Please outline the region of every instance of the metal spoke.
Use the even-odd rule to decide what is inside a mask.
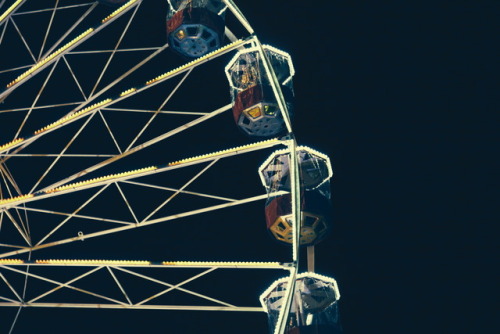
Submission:
[[[119,153],[120,154],[124,153],[123,152],[118,143],[114,135],[101,110],[98,111],[98,112],[103,122],[117,149]]]
[[[69,285],[68,283],[62,283],[42,276],[27,272],[24,272],[11,267],[5,266],[0,266],[8,270],[21,274],[25,275],[27,277],[31,277],[57,285],[60,287],[64,287],[86,294],[99,298],[104,299],[111,302],[122,305],[126,305],[126,303],[95,293]],[[99,267],[92,270],[95,271],[100,269],[103,267]]]
[[[52,47],[48,50],[46,52],[41,58],[45,58],[46,57],[54,51],[57,47],[68,35],[72,33],[77,26],[90,14],[97,5],[97,2],[94,2],[86,12],[67,30],[66,31]],[[78,6],[68,6],[66,7],[60,7],[59,9],[76,7]]]
[[[24,118],[16,133],[13,139],[17,139],[19,136],[26,123],[39,99],[45,88],[48,82],[52,76],[54,71],[58,64],[58,60],[57,60],[54,65],[51,69],[42,86],[38,92],[32,104]]]
[[[31,65],[23,65],[25,66],[20,66],[15,68],[11,68],[0,71],[0,74],[4,73],[13,72],[21,69],[25,69],[29,67],[31,67]],[[1,44],[1,40],[0,38],[0,42]],[[2,36],[3,38],[3,35]]]
[[[191,268],[211,268],[216,267],[220,269],[272,269],[289,270],[290,267],[293,267],[293,263],[269,262],[253,262],[231,261],[227,262],[213,261],[165,261],[161,262],[153,261],[129,260],[74,260],[69,259],[61,260],[57,259],[47,260],[42,259],[36,260],[21,260],[0,258],[0,265],[18,266],[22,267],[26,266],[37,267],[94,267],[109,266],[113,268],[177,268]]]
[[[43,40],[37,60],[40,60],[43,52],[43,50],[45,47],[46,41],[50,33],[54,17],[58,7],[59,1],[60,0],[56,0],[55,6],[54,7],[52,11],[51,17]]]
[[[57,163],[63,155],[69,148],[78,137],[92,119],[93,118],[95,114],[92,114],[84,123],[66,145],[63,149],[53,161],[36,183],[32,188],[29,193],[33,193],[38,186],[48,174]]]
[[[20,226],[13,216],[12,217],[11,213],[8,211],[5,212],[6,215],[17,230],[29,246],[32,246],[30,238],[27,232],[24,228],[24,224]]]
[[[11,307],[20,307],[63,308],[80,308],[103,309],[116,309],[155,310],[167,310],[190,311],[219,311],[242,312],[264,312],[263,307],[249,307],[239,306],[235,307],[217,306],[198,306],[170,305],[131,305],[123,304],[125,305],[109,304],[93,304],[71,303],[35,303],[29,304],[0,302],[0,307],[4,306]]]
[[[180,111],[176,111],[156,110],[145,110],[135,109],[117,108],[103,107],[105,108],[101,108],[101,110],[106,111],[119,111],[126,112],[147,113],[167,114],[184,115],[196,115],[201,116],[209,114],[210,113],[204,112]]]
[[[236,199],[224,197],[217,196],[208,194],[190,191],[184,190],[180,190],[176,188],[173,188],[155,185],[149,184],[133,181],[128,180],[126,181],[122,181],[122,183],[126,183],[140,186],[169,191],[175,192],[178,191],[181,193],[197,196],[215,199],[224,201],[228,202],[232,202],[236,201]]]
[[[106,189],[109,185],[110,184],[106,185],[100,189],[92,196],[85,202],[79,207],[70,215],[52,230],[36,244],[36,246],[40,246],[43,242],[60,228],[64,225],[73,217],[90,203]]]
[[[141,223],[148,220],[156,213],[167,204],[192,183],[197,179],[210,168],[217,162],[220,160],[216,159],[211,162],[206,166],[198,173],[183,185],[182,187],[169,197],[155,209],[146,217],[141,221]]]
[[[136,215],[133,210],[131,206],[130,205],[129,201],[127,199],[118,183],[115,183],[115,185],[117,188],[121,196],[128,208],[133,217],[133,218],[137,225],[139,222]]]
[[[1,243],[0,244],[1,247],[17,248],[23,248],[23,249],[27,247],[25,246],[14,245]],[[1,227],[1,223],[0,221],[0,225]],[[3,216],[3,213],[2,214]]]
[[[19,188],[12,177],[11,173],[8,169],[4,164],[0,163],[0,173],[5,184],[7,191],[8,192],[10,196],[12,196],[12,192],[8,183],[6,180],[6,175],[10,181],[11,180],[12,180],[12,184],[15,189],[20,193],[20,189]],[[27,223],[27,217],[26,220],[26,227],[25,225],[22,217],[18,209],[15,209],[19,219],[23,231],[25,235],[29,238],[30,238],[29,227]],[[4,219],[3,218],[3,212],[0,218]],[[0,221],[0,230],[1,228],[1,219]]]
[[[109,57],[104,67],[99,76],[99,77],[89,95],[89,97],[92,97],[100,82],[106,71],[114,56],[116,51],[121,43],[130,26],[131,23],[135,17],[136,14],[142,2],[139,2],[137,6],[135,7],[134,11],[129,19],[125,28],[124,28],[122,33],[114,48],[114,50]]]
[[[0,299],[3,300],[13,303],[16,303],[16,301],[5,297],[0,296]]]
[[[178,290],[207,300],[226,306],[231,307],[235,307],[235,306],[218,300],[198,293],[192,291],[187,289],[181,288],[181,286],[186,284],[213,271],[217,269],[216,267],[210,268],[197,275],[193,276],[190,278],[176,285],[173,285],[135,272],[122,268],[117,267],[117,269],[153,282],[163,285],[168,286],[168,288],[134,305],[142,305],[151,300],[167,293],[174,290]]]
[[[113,157],[117,154],[14,154],[8,153],[10,154],[2,154],[3,156],[8,157],[18,157],[16,158],[23,157],[57,157],[59,156],[67,158],[69,157],[74,158],[104,158]]]
[[[5,34],[6,29],[8,25],[9,20],[7,20],[5,24],[4,26],[3,24],[2,33],[0,35],[0,46],[2,42]],[[1,70],[0,73],[3,73]],[[0,24],[1,26],[1,21]]]
[[[100,270],[103,267],[97,267],[93,269],[92,269],[85,273],[54,288],[26,302],[28,303],[32,303],[46,296],[63,288],[68,287],[68,285],[73,283],[85,277],[90,275],[95,272]]]
[[[127,300],[130,306],[132,303],[129,297],[122,286],[109,266],[106,266],[106,268],[112,277],[119,288],[123,294],[124,296]]]
[[[22,299],[16,291],[8,281],[2,273],[0,273],[0,278],[2,278],[2,279],[12,292],[13,292],[20,302],[22,302]]]
[[[34,55],[24,37],[20,31],[16,23],[15,22],[11,17],[10,20],[10,21],[16,30],[25,46],[32,58],[35,63],[36,61],[36,59]]]
[[[73,70],[66,58],[66,56],[64,56],[62,57],[71,75],[84,99],[87,100],[88,98],[84,92],[82,87]],[[82,101],[80,104],[83,103]]]
[[[0,110],[0,114],[3,113],[13,112],[22,111],[27,111],[31,109],[35,110],[42,109],[46,109],[62,107],[66,106],[77,105],[78,105],[84,102],[72,102],[68,103],[63,103],[59,104],[47,105],[35,107],[36,106],[30,107],[18,108],[12,109]]]
[[[13,188],[14,188],[18,195],[22,194],[21,190],[15,181],[12,175],[6,165],[6,164],[0,161],[0,173],[2,176],[2,178],[9,194],[12,198],[13,195],[9,185],[9,182]]]
[[[187,78],[190,74],[192,72],[193,68],[186,72],[186,73],[179,82],[170,93],[157,110],[151,117],[144,127],[141,130],[138,134],[132,141],[127,148],[127,152],[133,146],[138,139],[149,126],[154,119],[155,119],[159,112],[168,102],[177,91],[182,84]]]
[[[76,51],[72,51],[67,54],[69,54],[73,55],[74,54],[86,54],[107,53],[114,53],[127,52],[148,51],[158,51],[163,47],[146,47],[142,48],[130,48],[126,49],[106,50],[88,50]]]
[[[20,8],[25,1],[26,0],[17,0],[8,8],[7,8],[5,12],[1,13],[0,14],[0,25],[4,22],[5,22],[13,16],[16,11]],[[2,7],[5,1],[6,0],[3,0],[0,4],[0,8]]]
[[[49,8],[47,8],[29,11],[25,11],[13,14],[13,16],[25,15],[30,14],[34,14],[51,11],[54,9],[51,7]],[[88,2],[90,3],[73,5],[62,6],[57,9],[60,10],[71,8],[84,7],[95,5],[95,2]]]
[[[67,213],[54,211],[50,210],[41,209],[37,208],[23,207],[22,208],[18,208],[19,210],[23,210],[27,212],[36,212],[49,214],[54,215],[63,216],[73,218],[86,219],[86,220],[103,222],[120,224],[125,225],[130,225],[135,224],[132,222],[124,221],[113,219],[109,219],[100,217],[96,217],[87,215],[80,215],[73,213]]]
[[[28,281],[28,276],[30,267],[28,266],[26,267],[25,276],[22,294],[22,300],[24,301],[26,296],[26,292]],[[12,332],[17,322],[19,316],[22,309],[22,307],[19,307],[15,317],[13,321],[10,329],[9,334],[12,334]],[[31,252],[29,252],[28,257],[30,261],[31,259]]]

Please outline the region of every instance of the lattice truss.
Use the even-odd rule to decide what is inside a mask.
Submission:
[[[157,304],[158,297],[174,291],[205,301],[198,307],[235,310],[235,305],[188,289],[183,286],[205,275],[231,268],[291,270],[286,261],[258,263],[238,262],[227,263],[96,261],[50,261],[32,260],[43,256],[71,258],[81,256],[81,245],[97,250],[91,254],[115,255],[115,248],[134,259],[134,237],[124,231],[137,231],[165,224],[202,222],[217,225],[214,216],[200,217],[238,207],[240,220],[246,217],[241,212],[251,205],[261,211],[267,195],[259,185],[257,167],[272,147],[294,146],[291,140],[274,139],[251,143],[243,136],[233,139],[231,120],[220,115],[231,108],[223,68],[236,49],[261,46],[249,24],[231,1],[224,1],[238,25],[240,40],[226,27],[226,43],[219,49],[187,63],[169,52],[164,34],[166,2],[132,0],[117,8],[77,0],[32,1],[28,0],[0,0],[0,264],[0,306],[55,306],[58,291],[69,290],[92,298],[85,303],[57,302],[78,307],[165,308],[189,309],[197,306]],[[104,276],[119,293],[113,297],[77,285],[97,275]],[[160,288],[149,295],[131,297],[121,276],[129,276]],[[31,295],[27,296],[25,281],[14,277],[22,276],[50,285]],[[192,276],[169,279],[164,272],[196,271]],[[113,237],[120,232],[126,233],[128,239],[122,244]],[[190,244],[190,235],[184,235],[186,244]],[[260,306],[240,310],[261,310]],[[104,241],[91,243],[100,236]],[[251,253],[242,255],[247,262]],[[170,241],[182,237],[170,235]],[[154,233],[165,233],[157,228]],[[76,245],[73,252],[69,244]]]
[[[240,306],[229,303],[228,300],[241,300],[242,296],[234,296],[234,289],[227,289],[227,282],[218,283],[218,296],[223,296],[223,300],[186,288],[189,284],[193,285],[193,281],[200,281],[213,272],[234,269],[275,269],[289,269],[291,265],[275,262],[192,262],[188,261],[155,263],[148,261],[60,260],[48,260],[26,261],[9,259],[11,260],[0,260],[0,280],[4,283],[1,290],[0,306],[50,307],[129,309],[187,310],[218,311],[240,311],[249,312],[262,311],[262,307],[252,306]],[[30,287],[28,295],[23,286],[23,275],[37,282],[34,289]],[[206,281],[195,287],[202,291]],[[68,274],[68,268],[77,269]],[[31,267],[29,271],[24,270],[27,265]],[[81,302],[68,302],[68,300],[78,300]],[[251,294],[245,298],[254,298]],[[232,278],[237,277],[233,272]],[[213,286],[210,290],[214,292]]]

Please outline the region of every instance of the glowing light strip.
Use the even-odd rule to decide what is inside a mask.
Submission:
[[[152,171],[158,169],[155,165],[150,167],[145,168],[109,175],[100,177],[89,180],[83,181],[62,186],[52,189],[45,191],[45,193],[53,193],[69,189],[79,188],[87,185],[100,182],[114,179],[132,175],[140,174],[145,172]]]
[[[238,151],[267,144],[276,143],[280,142],[280,140],[276,138],[271,139],[250,144],[233,148],[202,155],[181,160],[169,163],[168,166],[173,166],[209,158],[220,156],[225,154],[238,152]]]
[[[84,32],[51,54],[37,63],[27,71],[20,75],[13,81],[8,84],[6,88],[9,88],[23,80],[30,75],[48,63],[53,60],[59,55],[66,51],[87,36],[94,31],[94,28],[89,28]]]
[[[210,267],[214,266],[219,267],[253,267],[257,266],[262,267],[272,267],[283,266],[278,262],[215,262],[193,261],[174,261],[170,262],[165,260],[161,265],[176,266],[205,266]]]
[[[15,197],[5,199],[1,199],[0,201],[0,205],[24,200],[30,198],[34,197],[34,194],[26,194],[28,195],[23,195]]]
[[[25,1],[26,0],[18,0],[12,4],[0,17],[0,22],[1,22],[16,10],[21,4],[21,3]]]
[[[159,262],[135,260],[114,260],[92,259],[44,259],[32,261],[27,261],[19,259],[0,259],[0,265],[31,265],[35,264],[40,265],[67,266],[151,266],[200,267],[212,267],[231,268],[242,267],[253,268],[258,267],[263,269],[268,268],[272,268],[279,269],[288,268],[287,264],[285,264],[278,262],[249,262],[227,261],[167,261]]]
[[[138,90],[135,88],[130,88],[130,89],[123,91],[120,95],[120,97],[122,97],[126,95],[130,94]]]
[[[238,46],[247,43],[241,39],[236,41],[211,52],[202,57],[198,58],[179,67],[175,69],[165,73],[157,77],[146,82],[146,86],[151,84],[167,78],[191,67],[195,66],[212,57],[217,54],[219,54],[227,50]]]
[[[105,23],[106,22],[112,18],[116,16],[138,1],[140,0],[131,0],[113,12],[108,16],[101,21],[101,23]]]
[[[17,259],[1,259],[0,257],[0,265],[6,265],[17,264],[21,264],[25,263],[25,261]]]
[[[0,146],[0,152],[6,150],[11,147],[16,145],[24,141],[24,139],[22,138],[18,138],[6,144]]]
[[[48,130],[58,126],[76,118],[82,115],[98,108],[112,101],[112,99],[107,99],[92,105],[79,111],[67,116],[62,118],[57,121],[46,126],[34,132],[35,135],[37,135]]]
[[[149,265],[152,263],[149,261],[123,260],[62,260],[51,259],[47,260],[36,260],[35,263],[38,264],[43,264],[64,265],[121,265]]]

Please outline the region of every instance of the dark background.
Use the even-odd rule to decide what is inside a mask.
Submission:
[[[341,315],[346,333],[487,333],[493,331],[494,274],[489,269],[498,257],[493,235],[488,234],[495,219],[492,208],[499,192],[494,187],[493,171],[498,167],[492,150],[499,137],[494,134],[498,119],[498,99],[494,95],[497,51],[494,45],[495,25],[492,13],[498,13],[499,3],[494,1],[376,2],[350,1],[319,1],[314,4],[292,1],[299,6],[290,10],[289,1],[273,1],[268,11],[249,3],[240,5],[261,38],[291,52],[297,72],[294,83],[298,102],[295,129],[299,142],[308,144],[328,154],[332,159],[335,174],[332,184],[334,212],[334,231],[332,237],[318,246],[318,268],[337,278],[342,294]]]
[[[299,143],[310,146],[329,155],[335,168],[332,183],[333,205],[333,234],[316,248],[317,272],[337,278],[341,293],[340,312],[345,333],[493,333],[494,281],[499,277],[490,270],[498,259],[493,234],[487,231],[494,221],[492,209],[496,191],[493,180],[493,170],[498,170],[493,148],[498,127],[493,113],[499,111],[494,96],[494,60],[498,59],[495,31],[499,5],[497,1],[374,2],[354,1],[273,1],[254,0],[237,3],[263,42],[287,51],[292,55],[296,71],[294,82],[296,97],[294,130]],[[222,315],[218,313],[193,313],[150,311],[58,310],[26,309],[21,312],[15,333],[27,333],[36,330],[45,333],[102,333],[107,331],[123,333],[264,333],[266,326],[265,315]],[[106,331],[96,323],[109,324]],[[268,283],[262,282],[262,291]],[[1,316],[0,322],[9,321]]]

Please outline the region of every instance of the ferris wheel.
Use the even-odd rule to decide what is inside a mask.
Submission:
[[[269,315],[269,333],[307,333],[312,329],[340,333],[337,304],[340,295],[335,280],[314,273],[314,245],[323,240],[329,231],[329,183],[332,173],[329,157],[296,143],[292,129],[293,111],[293,78],[295,70],[289,53],[262,43],[241,11],[232,0],[100,0],[92,3],[84,0],[0,0],[0,311],[12,320],[0,329],[12,334],[23,325],[23,313],[47,309],[61,309],[218,311]],[[307,249],[308,273],[299,273],[300,249]],[[274,282],[262,295],[260,305],[256,296]]]

